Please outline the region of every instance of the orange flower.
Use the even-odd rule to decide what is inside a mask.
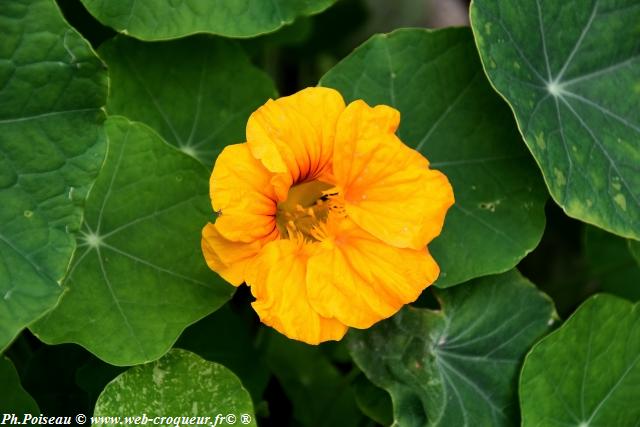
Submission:
[[[360,99],[346,106],[340,94],[332,89],[318,87],[303,90],[293,95],[268,102],[250,116],[247,126],[247,142],[226,147],[216,161],[210,183],[210,191],[213,207],[219,214],[215,224],[208,223],[203,229],[202,248],[209,267],[236,286],[246,281],[256,299],[252,304],[262,322],[273,327],[290,338],[313,344],[342,338],[349,327],[366,328],[394,314],[404,305],[415,300],[438,276],[439,268],[425,246],[440,233],[446,212],[454,201],[452,189],[445,175],[429,168],[429,163],[420,153],[404,145],[395,134],[400,118],[398,110],[382,105],[372,108]]]

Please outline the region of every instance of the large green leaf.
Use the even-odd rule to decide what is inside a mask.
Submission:
[[[322,12],[337,0],[183,0],[81,0],[91,14],[104,24],[112,27],[118,31],[143,40],[163,40],[182,37],[197,33],[210,33],[230,37],[246,38],[272,32],[293,21],[299,16],[305,16]]]
[[[182,417],[210,417],[208,423],[203,419],[201,425],[243,425],[256,426],[251,399],[248,393],[234,374],[222,365],[207,361],[185,350],[175,349],[156,362],[134,367],[120,375],[107,385],[98,399],[94,413],[94,417],[121,417],[120,423],[107,420],[93,424],[100,426],[119,426],[126,416],[139,416],[146,415],[149,424],[172,425],[187,425],[190,421],[181,421]],[[163,416],[180,417],[180,421],[160,421]],[[218,414],[224,415],[224,419],[215,421]]]
[[[527,155],[526,149],[518,143],[520,139],[507,106],[492,90],[484,77],[469,29],[459,28],[434,31],[413,29],[396,31],[388,35],[375,36],[322,77],[321,84],[339,89],[347,100],[363,99],[370,104],[386,104],[397,108],[402,114],[399,136],[408,145],[417,149],[429,159],[433,168],[442,170],[449,178],[453,186],[456,202],[448,214],[442,235],[429,246],[442,269],[437,284],[442,287],[454,285],[472,278],[508,270],[536,246],[544,229],[544,204],[546,196],[534,165]]]
[[[107,80],[104,66],[84,39],[66,23],[53,0],[2,0],[0,4],[0,150],[0,352],[24,328],[56,304],[62,292],[60,284],[75,248],[73,233],[80,227],[86,195],[102,164],[106,148],[104,133],[100,126],[105,117],[101,109],[106,100]]]
[[[471,10],[472,25],[485,69],[494,86],[510,103],[526,143],[540,166],[551,194],[569,215],[623,236],[640,239],[640,113],[638,103],[640,92],[640,6],[637,0],[531,0],[511,1],[475,0]]]
[[[177,146],[210,167],[222,148],[227,144],[244,142],[246,122],[250,114],[268,99],[277,95],[272,81],[262,72],[253,66],[235,43],[207,36],[199,36],[183,40],[159,43],[145,43],[124,37],[118,37],[100,47],[100,53],[109,66],[111,84],[107,107],[109,114],[123,115],[133,120],[144,122],[162,135],[165,140]]]
[[[513,270],[500,275],[484,277],[454,288],[436,291],[442,310],[435,311],[410,307],[404,309],[391,319],[382,322],[366,331],[351,331],[347,337],[352,356],[372,382],[389,391],[393,399],[395,424],[402,426],[509,426],[518,424],[517,389],[517,376],[524,355],[535,341],[550,328],[556,317],[551,300]]]
[[[591,281],[591,286],[595,285],[602,291],[614,294],[635,301],[640,300],[640,267],[630,251],[629,240],[613,235],[595,227],[587,227],[585,234],[585,256],[587,263],[586,271]]]
[[[10,359],[0,355],[0,395],[3,397],[0,400],[0,413],[7,414],[16,414],[21,421],[22,419],[22,414],[38,414],[40,411],[35,401],[23,388],[20,382],[20,379]]]
[[[86,216],[79,242],[80,249],[72,261],[72,266],[64,284],[68,289],[58,306],[34,326],[33,331],[46,343],[77,342],[102,359],[114,365],[131,365],[155,360],[168,350],[185,327],[212,312],[230,298],[233,289],[207,268],[200,250],[200,230],[209,218],[208,173],[197,161],[168,145],[146,126],[115,117],[106,122],[109,150],[105,165],[87,201]]]
[[[572,425],[580,427],[597,426],[632,427],[637,425],[640,418],[640,407],[637,403],[640,395],[640,313],[639,306],[613,296],[603,294],[593,296],[582,305],[562,327],[538,343],[526,357],[520,380],[520,397],[524,427],[534,426],[557,427]]]

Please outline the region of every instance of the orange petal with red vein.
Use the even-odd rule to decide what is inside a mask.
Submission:
[[[227,146],[221,153],[216,161],[214,169],[210,179],[210,193],[213,206],[220,214],[216,222],[217,231],[226,238],[234,241],[251,242],[255,240],[271,241],[278,236],[275,220],[276,206],[276,197],[275,192],[270,182],[274,174],[266,170],[262,164],[251,155],[247,143]]]
[[[321,175],[330,164],[332,157],[336,125],[338,118],[346,106],[341,95],[333,89],[316,87],[305,89],[293,95],[269,101],[250,116],[246,131],[247,141],[254,156],[261,161],[268,170],[276,174],[272,181],[280,200],[285,200],[289,187],[293,184],[312,179]]]

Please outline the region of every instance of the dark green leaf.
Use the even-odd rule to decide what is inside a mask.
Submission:
[[[605,292],[610,293],[635,301],[640,300],[640,267],[629,251],[629,241],[594,227],[587,227],[585,235],[585,252],[587,263],[587,272],[590,278],[599,289]]]
[[[517,389],[517,377],[523,357],[534,342],[549,329],[556,317],[551,301],[514,270],[503,274],[477,279],[455,288],[437,291],[442,308],[438,311],[408,307],[389,320],[384,321],[365,331],[352,331],[348,336],[352,356],[372,382],[390,393],[393,401],[395,424],[402,426],[509,426],[518,424]]]
[[[526,357],[520,380],[520,398],[522,410],[523,427],[535,426],[558,427],[571,425],[580,427],[595,426],[636,427],[640,418],[640,405],[636,405],[640,390],[640,313],[639,306],[613,296],[603,294],[593,296],[582,305],[562,327],[538,343]]]
[[[133,120],[144,122],[158,132],[167,141],[200,160],[209,168],[224,146],[244,142],[246,122],[250,114],[268,99],[277,95],[272,81],[250,63],[237,44],[212,37],[200,36],[182,40],[159,43],[145,43],[124,37],[117,37],[100,48],[100,53],[108,63],[111,84],[107,107],[109,114],[123,115]]]
[[[205,169],[195,160],[168,145],[146,126],[113,116],[106,123],[109,145],[109,151],[105,165],[87,202],[86,216],[79,242],[80,249],[74,258],[70,272],[64,284],[68,289],[58,307],[37,323],[33,329],[37,336],[48,343],[77,342],[102,359],[114,365],[132,365],[157,359],[169,349],[185,327],[212,312],[229,299],[234,289],[207,268],[200,250],[200,230],[209,218],[208,175]]]
[[[251,37],[272,32],[291,22],[299,16],[305,16],[320,13],[337,0],[219,0],[214,1],[202,0],[147,0],[143,1],[131,0],[81,0],[87,8],[101,23],[112,27],[118,31],[143,40],[162,40],[181,37],[197,33],[209,33],[232,37]]]
[[[388,393],[372,384],[362,373],[355,379],[353,387],[357,405],[362,411],[366,415],[378,423],[384,426],[389,426],[393,423],[392,404],[391,399]]]
[[[485,69],[494,86],[510,103],[526,143],[539,164],[552,197],[571,216],[625,237],[640,239],[640,110],[638,106],[640,87],[640,10],[637,0],[573,0],[561,1],[529,0],[511,1],[475,0],[471,10],[472,26]]]
[[[370,104],[386,104],[397,108],[402,114],[399,135],[404,142],[420,151],[430,160],[433,168],[441,170],[448,176],[453,186],[456,202],[448,214],[442,235],[429,246],[442,269],[437,284],[442,287],[451,286],[472,278],[505,271],[513,267],[539,243],[544,227],[544,203],[547,197],[536,170],[525,149],[517,143],[520,139],[507,107],[492,90],[484,77],[469,29],[458,28],[434,31],[413,29],[396,31],[388,35],[375,36],[360,47],[323,77],[320,84],[340,90],[347,100],[363,99]]]
[[[60,285],[75,248],[74,232],[81,226],[85,197],[103,162],[106,148],[104,133],[100,125],[105,118],[101,108],[106,102],[107,82],[104,66],[84,39],[65,22],[53,0],[2,0],[0,6],[0,154],[0,349],[4,349],[21,330],[56,305],[63,290]]]

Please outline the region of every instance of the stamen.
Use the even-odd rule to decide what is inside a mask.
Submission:
[[[312,236],[315,240],[319,241],[322,241],[327,239],[328,238],[328,234],[326,228],[325,223],[320,223],[316,225],[310,230],[311,237]]]
[[[343,202],[338,189],[326,183],[317,181],[301,184],[290,189],[287,200],[278,204],[278,208],[276,216],[276,223],[283,238],[294,239],[300,238],[309,241],[318,241],[328,238],[324,225],[329,215],[335,213],[343,217],[346,213],[343,206]]]

